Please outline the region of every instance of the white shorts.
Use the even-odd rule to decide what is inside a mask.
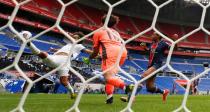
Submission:
[[[43,62],[48,66],[53,68],[57,68],[59,65],[64,64],[65,64],[68,59],[68,56],[58,55],[47,55],[49,56],[45,59],[43,59]],[[70,68],[69,70],[70,66],[70,62],[71,61],[67,62],[68,63],[59,69],[58,70],[58,74],[60,77],[63,76],[69,76],[68,71],[69,73]]]

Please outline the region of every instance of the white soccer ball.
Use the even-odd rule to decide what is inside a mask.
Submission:
[[[31,32],[27,31],[21,31],[20,34],[22,36],[26,39],[30,39],[32,36]]]

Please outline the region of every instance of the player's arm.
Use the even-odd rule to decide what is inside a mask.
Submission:
[[[94,47],[93,50],[93,51],[90,56],[89,58],[92,59],[98,56],[99,50],[99,48],[98,47]]]
[[[92,50],[85,48],[81,51],[89,54],[92,54],[94,52]]]
[[[140,45],[140,47],[142,47],[144,51],[149,51],[150,49],[147,45],[147,43],[143,42],[141,42]],[[151,36],[142,35],[142,36],[151,38]]]
[[[175,41],[175,39],[179,38],[178,35],[179,34],[173,34],[172,36],[172,40]],[[179,49],[178,48],[178,45],[176,43],[174,49],[175,50]]]
[[[98,56],[99,50],[99,44],[100,32],[96,32],[93,36],[93,52],[91,54],[89,58],[92,59]]]
[[[87,49],[83,49],[82,51],[89,54],[89,55],[93,54],[93,50]],[[98,55],[93,58],[100,59],[101,58],[99,54],[96,54]]]
[[[99,54],[95,52],[98,52],[94,50],[93,51],[88,49],[83,49],[82,51],[87,53],[90,54],[89,58],[83,58],[83,62],[89,65],[90,63],[90,59],[96,58],[100,57],[97,55]]]
[[[81,52],[86,53],[90,55],[93,54],[94,51],[84,47],[83,45],[83,49],[82,47]],[[94,58],[100,58],[100,56],[98,55]]]
[[[142,42],[140,43],[141,49],[142,47],[144,51],[149,51],[149,49],[146,44],[145,42]]]

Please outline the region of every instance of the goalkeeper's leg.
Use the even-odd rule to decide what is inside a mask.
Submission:
[[[105,87],[105,91],[107,96],[106,103],[106,104],[110,104],[113,103],[113,98],[114,86],[110,84],[106,84]]]
[[[106,80],[106,89],[107,94],[109,94],[107,97],[106,103],[109,104],[113,103],[113,98],[112,94],[108,93],[107,91],[110,91],[108,92],[112,91],[113,94],[114,88],[115,87],[116,87],[124,90],[126,94],[131,92],[133,89],[133,85],[125,85],[124,81],[122,80],[118,77],[117,77],[110,73],[110,70],[109,72],[104,74],[104,76]]]
[[[127,94],[129,95],[125,97],[121,97],[120,100],[124,102],[128,102],[130,99],[132,93],[131,92]],[[139,84],[135,94],[135,96],[142,90],[143,86],[142,84]]]
[[[114,91],[114,87],[116,87],[124,90],[126,94],[132,91],[133,89],[133,85],[125,85],[124,81],[114,75],[118,73],[118,67],[114,67],[108,71],[105,74],[104,72],[104,77],[106,81],[106,89],[108,89]],[[104,71],[108,69],[113,66],[116,62],[117,58],[115,57],[111,58],[109,58],[105,60],[102,61],[102,70]],[[122,57],[121,57],[120,61],[119,65],[120,63],[120,67],[125,61],[127,56],[127,52],[126,51]],[[113,97],[112,95],[108,95],[107,98],[107,104],[111,104],[113,101]],[[110,86],[107,86],[108,85]]]
[[[113,85],[115,87],[120,88],[125,90],[126,88],[124,81],[114,75],[118,73],[118,67],[115,66],[114,68],[113,65],[115,65],[115,64],[117,60],[117,56],[115,57],[110,57],[104,60],[102,60],[102,70],[104,71],[110,68],[111,68],[110,70],[105,73],[104,72],[104,77],[106,81],[106,84]],[[127,56],[127,51],[123,51],[125,52],[123,56],[121,57],[120,61],[119,65],[120,63],[120,67],[125,61]],[[127,93],[127,90],[126,91]]]

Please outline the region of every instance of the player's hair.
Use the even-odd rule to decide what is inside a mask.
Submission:
[[[79,32],[75,32],[71,35],[74,37],[74,35],[78,35],[80,39],[81,38],[86,35],[82,32],[80,30]],[[83,40],[79,42],[78,43],[78,44],[82,44],[84,40]]]
[[[84,36],[85,34],[83,32],[79,31],[80,32],[75,32],[71,35],[78,35],[80,38]]]
[[[108,23],[108,27],[112,27],[118,23],[119,21],[119,17],[114,15],[111,15]],[[104,15],[102,18],[102,22],[104,25],[107,15]]]
[[[163,37],[157,33],[156,34],[159,38],[160,41]],[[162,32],[163,35],[167,37],[169,36],[167,34]]]

